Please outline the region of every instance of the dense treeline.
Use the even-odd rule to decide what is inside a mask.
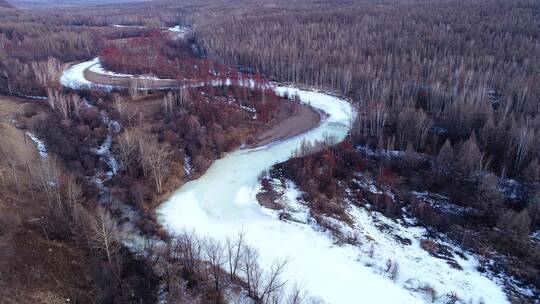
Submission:
[[[0,23],[0,47],[1,51],[0,62],[0,93],[16,95],[45,95],[37,74],[47,73],[50,80],[58,80],[60,68],[56,67],[62,63],[91,58],[103,47],[104,39],[106,34],[101,30],[83,29],[75,27],[48,25],[43,21],[45,25],[38,23],[16,23],[10,24]],[[49,62],[56,62],[51,66]]]
[[[362,102],[355,132],[357,142],[374,147],[405,150],[409,144],[417,151],[436,154],[448,138],[456,154],[467,138],[476,137],[479,151],[484,157],[473,168],[491,168],[502,174],[534,180],[538,179],[539,137],[539,123],[540,75],[538,71],[540,65],[538,1],[475,1],[467,3],[448,1],[442,3],[397,1],[387,5],[361,1],[355,4],[329,7],[323,3],[310,7],[265,8],[248,10],[230,8],[225,15],[217,11],[205,11],[195,18],[195,28],[198,40],[209,55],[229,64],[237,64],[283,81],[287,81],[335,90]],[[536,170],[524,170],[532,166]]]
[[[183,82],[206,81],[215,78],[219,75],[231,76],[235,70],[221,64],[217,64],[211,60],[199,58],[189,43],[182,39],[178,39],[175,35],[159,29],[154,29],[138,37],[121,40],[116,40],[110,43],[111,45],[103,49],[100,55],[100,59],[104,68],[109,70],[134,75],[154,75],[163,79],[175,79]]]
[[[26,11],[18,10],[0,10],[0,94],[11,95],[45,96],[45,92],[36,74],[42,74],[46,72],[51,80],[57,80],[59,76],[57,71],[46,66],[52,60],[59,64],[89,59],[96,56],[107,46],[110,39],[137,37],[149,32],[153,28],[159,28],[163,26],[172,26],[180,23],[181,12],[177,9],[165,14],[160,14],[157,9],[140,4],[134,4],[127,8],[114,6],[94,8],[89,7],[84,9],[72,8],[51,10],[47,9]],[[113,24],[133,25],[145,25],[151,29],[132,27],[113,28]],[[39,65],[47,68],[35,68]]]

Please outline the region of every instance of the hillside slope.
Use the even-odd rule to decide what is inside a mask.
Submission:
[[[11,8],[11,5],[4,0],[0,0],[0,8]]]
[[[13,124],[16,116],[27,108],[28,103],[20,99],[0,96],[0,151],[0,278],[0,303],[64,303],[68,298],[76,299],[82,303],[91,303],[89,293],[91,287],[85,268],[84,252],[75,246],[67,246],[65,242],[52,239],[44,232],[41,220],[45,213],[46,201],[42,194],[37,192],[35,187],[28,187],[33,182],[28,177],[27,168],[34,168],[38,155],[34,144],[28,135]]]

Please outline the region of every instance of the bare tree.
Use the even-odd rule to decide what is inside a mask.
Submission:
[[[132,167],[133,163],[137,162],[139,158],[138,152],[139,146],[139,142],[140,134],[131,130],[127,130],[120,135],[119,135],[116,143],[116,149],[118,156],[123,168],[129,171]]]
[[[261,276],[261,270],[258,264],[258,260],[259,254],[257,250],[246,245],[244,245],[242,257],[242,269],[247,285],[248,292],[248,296],[253,298],[258,297],[258,293]]]
[[[163,106],[166,113],[170,113],[172,112],[174,103],[173,94],[170,90],[163,98]]]
[[[81,104],[81,98],[76,94],[65,94],[55,89],[48,88],[47,90],[48,100],[50,107],[56,112],[60,114],[62,118],[67,119],[71,117],[75,109],[79,109]]]
[[[72,174],[67,174],[62,184],[63,188],[63,195],[65,198],[65,200],[71,208],[82,199],[83,195],[83,193],[82,186]]]
[[[121,118],[124,118],[125,112],[125,103],[126,103],[123,96],[119,94],[114,94],[114,106]]]
[[[139,96],[139,82],[138,78],[135,77],[130,80],[129,89],[130,96],[133,98],[135,98]]]
[[[286,303],[289,304],[301,304],[305,302],[306,296],[306,292],[297,284],[295,284],[289,293],[287,297]]]
[[[223,245],[220,241],[209,238],[205,242],[204,247],[205,257],[210,265],[212,278],[214,283],[214,287],[216,291],[220,291],[220,284],[222,280],[222,266],[226,263],[226,258],[225,251]]]
[[[60,76],[63,70],[63,67],[60,61],[52,57],[48,57],[47,61],[33,62],[32,61],[31,66],[38,81],[41,85],[45,87],[49,85],[53,82],[60,78]]]
[[[229,270],[230,278],[232,281],[236,275],[236,273],[242,259],[242,256],[245,243],[244,245],[245,232],[241,229],[235,239],[228,238],[226,241],[226,247]]]
[[[71,227],[71,231],[77,239],[85,244],[90,248],[94,248],[93,240],[91,237],[93,234],[93,228],[95,217],[85,208],[78,202],[73,205],[71,212],[71,221],[72,219]]]
[[[424,148],[425,142],[428,134],[433,124],[433,120],[422,110],[417,111],[416,130],[416,149],[420,149]]]
[[[59,177],[58,166],[54,158],[48,157],[47,159],[37,160],[36,159],[33,179],[35,184],[37,184],[42,193],[46,196],[48,205],[47,210],[46,225],[49,231],[54,233],[59,236],[65,237],[68,236],[71,229],[71,213],[62,196],[61,182]]]
[[[103,253],[106,257],[110,267],[114,271],[116,270],[115,259],[120,247],[118,226],[108,211],[100,207],[96,211],[92,225],[92,233],[90,237],[94,248]]]
[[[186,272],[199,276],[201,275],[200,262],[202,260],[203,252],[203,243],[197,235],[192,231],[183,231],[182,233],[173,236],[171,240],[172,244],[172,257],[179,260],[182,264]]]
[[[158,194],[163,193],[163,183],[170,172],[171,159],[172,153],[166,145],[160,145],[154,137],[144,138],[144,137],[139,140],[139,154],[145,176],[151,176]]]
[[[147,248],[142,252],[149,257],[148,258],[152,259],[154,257],[148,255],[149,252],[155,256],[156,262],[154,268],[157,273],[162,279],[166,285],[165,287],[167,291],[171,292],[175,289],[173,286],[178,283],[175,279],[176,279],[176,274],[181,270],[177,266],[173,257],[173,250],[171,242],[167,242],[162,246],[155,248],[153,245],[151,250],[147,250]]]
[[[532,131],[529,127],[525,126],[523,127],[514,127],[512,144],[515,150],[514,167],[515,171],[519,171],[519,170],[529,154],[535,134],[533,129]]]
[[[382,136],[383,132],[388,116],[388,110],[384,102],[373,102],[370,104],[366,104],[368,124],[368,129],[371,136],[380,137]]]
[[[281,295],[282,288],[286,285],[286,281],[282,281],[281,277],[288,261],[278,262],[274,263],[268,273],[265,274],[264,270],[259,266],[258,262],[259,254],[257,250],[247,245],[244,245],[241,257],[242,257],[241,266],[247,285],[248,295],[252,298],[256,299],[257,303],[262,303],[266,304],[271,303],[277,303]]]
[[[272,302],[277,304],[276,298],[277,300],[283,287],[286,285],[287,281],[282,280],[281,277],[284,271],[287,264],[287,260],[280,262],[276,262],[271,268],[267,275],[266,280],[260,289],[258,297],[262,303],[267,304]]]

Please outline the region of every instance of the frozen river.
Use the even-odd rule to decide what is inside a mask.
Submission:
[[[296,283],[313,295],[333,304],[366,303],[421,303],[432,302],[404,287],[411,279],[429,282],[439,292],[456,294],[477,304],[483,299],[487,303],[507,303],[507,299],[499,286],[476,271],[477,260],[472,256],[458,261],[464,270],[453,269],[443,260],[432,257],[419,247],[419,240],[427,233],[423,228],[402,226],[396,223],[388,222],[400,234],[413,240],[413,245],[406,247],[396,242],[393,237],[377,229],[371,214],[360,208],[351,209],[359,233],[368,231],[376,249],[375,257],[366,262],[366,253],[356,246],[348,245],[335,245],[331,236],[315,225],[309,223],[306,208],[297,203],[298,192],[292,184],[287,194],[291,206],[306,215],[304,223],[279,220],[277,213],[260,206],[255,198],[259,184],[258,178],[261,173],[275,164],[287,160],[303,141],[321,140],[326,136],[332,136],[339,140],[344,139],[349,130],[349,124],[353,109],[347,101],[328,94],[279,86],[275,88],[282,96],[287,92],[289,96],[298,95],[301,101],[308,104],[326,114],[320,125],[302,135],[254,149],[234,151],[215,161],[201,177],[185,184],[157,209],[158,218],[161,224],[172,233],[193,230],[202,236],[208,236],[220,240],[237,235],[239,231],[245,231],[247,243],[259,251],[260,257],[259,262],[264,269],[269,269],[274,262],[287,259],[288,263],[283,277],[291,288]],[[61,80],[62,84],[75,89],[93,85],[84,78],[84,69],[97,65],[96,59],[67,68]],[[389,257],[400,262],[400,277],[396,283],[378,270]],[[368,263],[378,267],[368,267]]]

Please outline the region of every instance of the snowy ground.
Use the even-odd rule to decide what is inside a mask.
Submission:
[[[420,241],[427,238],[428,232],[423,228],[399,221],[394,221],[377,212],[372,212],[367,209],[349,204],[348,212],[354,222],[352,228],[332,218],[325,218],[326,223],[348,240],[354,240],[354,245],[342,245],[356,254],[355,260],[369,268],[373,273],[387,278],[391,281],[413,292],[415,296],[426,302],[447,303],[453,295],[469,303],[479,303],[483,301],[487,303],[507,303],[505,295],[498,286],[482,275],[476,269],[478,262],[474,256],[461,250],[443,238],[437,240],[437,244],[448,249],[450,258],[436,258],[420,247]],[[285,211],[268,211],[271,213],[286,212],[292,221],[309,225],[314,229],[323,233],[328,232],[315,223],[309,213],[309,209],[304,202],[299,199],[300,193],[295,185],[290,181],[284,183],[275,178],[272,183],[274,188],[281,196],[278,201]],[[375,193],[383,193],[369,182],[361,184],[364,188]],[[395,278],[387,270],[389,261],[398,265]],[[446,262],[450,260],[455,262],[463,269],[457,269]],[[402,303],[399,299],[395,299],[395,303]],[[414,222],[411,218],[406,222]]]
[[[399,273],[396,282],[410,289],[416,289],[418,294],[422,296],[427,300],[431,300],[431,295],[424,292],[428,286],[436,291],[437,302],[445,303],[452,294],[467,302],[478,303],[482,301],[486,303],[506,303],[507,299],[501,288],[477,271],[478,261],[472,254],[465,252],[441,235],[433,239],[426,229],[416,224],[414,219],[406,218],[405,222],[392,220],[377,212],[370,212],[365,208],[361,208],[351,205],[349,211],[355,223],[353,228],[345,227],[345,231],[355,235],[360,243],[359,247],[362,252],[359,256],[359,261],[376,269],[385,269],[387,260],[393,260],[399,262]],[[442,252],[447,252],[437,257],[431,255],[421,247],[420,240],[430,240],[435,242]],[[384,192],[376,188],[369,191],[377,193]],[[370,178],[362,176],[358,179],[369,180]],[[410,240],[410,244],[402,241],[403,240]],[[369,187],[373,188],[372,182]],[[390,193],[390,197],[395,197]]]

